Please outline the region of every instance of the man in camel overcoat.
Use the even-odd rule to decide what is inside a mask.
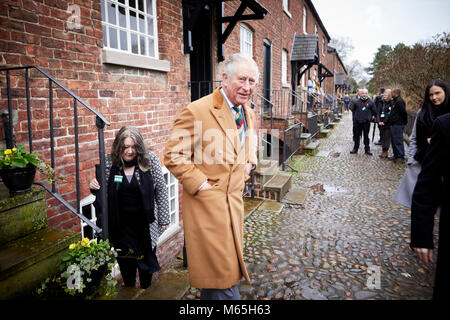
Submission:
[[[183,216],[190,286],[201,289],[201,299],[234,300],[240,299],[237,283],[243,278],[251,282],[243,258],[243,227],[244,209],[242,196],[245,182],[257,163],[256,150],[255,115],[248,103],[253,93],[259,77],[258,67],[254,61],[240,54],[234,54],[224,63],[223,84],[211,94],[194,101],[182,110],[175,122],[166,147],[164,161],[167,168],[183,185]]]

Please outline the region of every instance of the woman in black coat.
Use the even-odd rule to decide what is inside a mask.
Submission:
[[[117,259],[125,286],[135,287],[136,281],[136,268],[139,272],[140,288],[146,288],[151,285],[152,274],[160,269],[156,254],[156,246],[157,238],[170,222],[167,191],[158,157],[152,152],[148,152],[141,134],[137,128],[125,126],[119,130],[112,146],[110,157],[106,162],[106,170],[109,240],[118,252]],[[93,193],[98,195],[94,204],[98,213],[98,221],[102,221],[101,217],[102,211],[100,197],[100,186],[97,179],[93,179],[90,184],[90,188]],[[161,232],[155,234],[150,228],[153,224],[157,224]]]
[[[416,137],[417,151],[414,156],[414,159],[420,163],[423,161],[428,147],[431,135],[431,132],[434,120],[439,116],[450,112],[449,97],[449,92],[447,84],[441,80],[439,79],[433,81],[426,87],[424,101],[420,113],[418,113],[416,128]],[[438,93],[433,95],[432,93]]]
[[[448,234],[450,211],[450,112],[437,118],[433,126],[431,137],[431,141],[424,158],[422,165],[422,170],[419,176],[413,193],[411,211],[411,241],[410,245],[418,257],[426,266],[433,261],[433,240],[434,216],[438,207],[440,206],[439,237],[435,282],[433,294],[433,299],[438,300],[443,300],[447,295],[445,293],[450,283],[450,276],[448,271],[450,266],[448,257],[449,243],[449,232]]]

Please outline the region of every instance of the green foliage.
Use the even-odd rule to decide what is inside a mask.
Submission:
[[[87,237],[82,240],[71,244],[67,253],[61,259],[59,265],[60,274],[52,279],[47,278],[37,291],[39,295],[45,294],[49,287],[57,287],[62,288],[64,292],[72,296],[84,293],[85,289],[89,287],[89,284],[92,280],[95,273],[103,268],[106,268],[105,274],[107,290],[106,295],[110,295],[114,293],[117,282],[112,275],[112,270],[114,266],[117,253],[110,245],[108,241],[89,240]]]
[[[393,47],[386,45],[380,46],[368,70],[373,77],[370,82],[370,87],[376,91],[381,87],[388,88],[400,88],[402,91],[402,95],[407,104],[407,109],[416,110],[420,108],[424,98],[424,91],[427,85],[433,80],[439,78],[448,84],[450,80],[450,40],[450,34],[444,32],[433,37],[433,40],[425,42],[419,42],[410,46],[400,43]]]
[[[28,153],[26,149],[23,144],[20,144],[15,147],[11,149],[0,150],[0,170],[6,168],[23,168],[30,164],[36,167],[47,179],[48,183],[53,183],[57,179],[64,181],[64,178],[61,176],[56,177],[55,170],[39,158],[40,154],[38,153]]]

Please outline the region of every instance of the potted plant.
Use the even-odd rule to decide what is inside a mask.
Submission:
[[[11,149],[0,150],[0,176],[12,195],[29,191],[33,183],[36,171],[36,168],[46,177],[49,183],[53,183],[56,179],[56,175],[53,169],[47,164],[39,158],[40,154],[38,153],[28,153],[23,144],[20,144]],[[58,179],[65,180],[60,175]]]
[[[37,294],[42,298],[55,299],[64,299],[64,297],[72,297],[76,299],[92,299],[99,296],[99,289],[103,290],[102,294],[109,296],[113,296],[116,292],[116,286],[117,282],[113,276],[112,271],[115,264],[115,260],[117,256],[117,251],[110,247],[109,241],[97,240],[91,240],[85,238],[75,243],[71,244],[67,253],[60,259],[59,268],[60,273],[51,278],[47,278],[37,290]]]

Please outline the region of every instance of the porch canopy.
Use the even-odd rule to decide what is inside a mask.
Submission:
[[[300,84],[300,80],[304,73],[313,66],[319,64],[318,35],[316,34],[304,34],[300,35],[294,35],[294,39],[293,41],[290,60],[291,62],[292,75],[291,79],[293,92],[295,91],[295,87]]]
[[[183,8],[183,13],[184,53],[189,53],[196,49],[192,45],[192,31],[199,17],[199,14],[205,6],[209,6],[211,9],[215,8],[215,26],[218,38],[217,57],[219,62],[224,60],[223,51],[224,53],[223,46],[236,25],[238,21],[245,21],[263,19],[268,12],[257,0],[183,0],[182,4]],[[224,17],[223,2],[229,1],[241,2],[234,15]],[[224,31],[223,23],[228,23],[228,24]],[[251,11],[249,14],[248,9]]]

